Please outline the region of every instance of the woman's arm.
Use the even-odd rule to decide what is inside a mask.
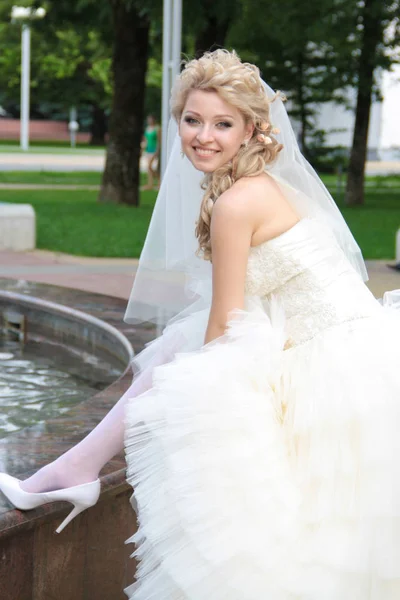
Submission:
[[[213,268],[212,279],[213,289],[211,310],[204,343],[207,343],[224,334],[229,314],[233,309],[244,309],[244,291],[248,257],[251,240],[255,228],[256,216],[248,197],[248,191],[232,188],[220,196],[213,209],[211,224],[212,263]]]

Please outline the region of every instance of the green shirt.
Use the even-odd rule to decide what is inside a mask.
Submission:
[[[154,153],[157,151],[158,137],[158,133],[156,128],[152,129],[146,129],[145,133],[144,134],[146,141],[146,146],[145,151],[149,153]]]

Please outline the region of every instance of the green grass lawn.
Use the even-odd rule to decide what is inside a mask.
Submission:
[[[137,208],[123,205],[97,203],[97,191],[58,191],[44,190],[20,191],[0,190],[0,202],[29,203],[34,207],[37,219],[37,247],[39,248],[85,256],[112,257],[138,257],[142,248],[157,193],[149,190],[141,193],[141,206]]]
[[[372,175],[366,176],[365,181],[367,189],[378,188],[378,189],[387,188],[400,188],[400,175]],[[331,174],[320,174],[321,179],[323,180],[325,184],[334,190],[337,190],[338,179],[337,175]],[[345,186],[345,178],[344,174],[341,178],[341,187],[344,188]]]
[[[34,171],[30,172],[18,171],[0,171],[0,183],[9,184],[43,184],[47,185],[52,184],[81,185],[100,185],[102,176],[102,172],[95,172],[91,171],[87,172],[83,171],[69,172],[52,172]]]
[[[400,226],[400,189],[395,192],[377,193],[371,192],[367,193],[365,206],[361,207],[347,207],[343,206],[343,200],[338,199],[338,204],[346,221],[358,243],[364,255],[364,259],[393,259],[395,255],[395,235]]]
[[[87,143],[77,143],[75,148],[71,148],[70,141],[50,140],[29,140],[29,151],[37,152],[41,152],[43,148],[50,148],[66,150],[86,150],[99,149],[104,150],[106,146],[93,146]],[[20,147],[20,140],[1,140],[0,145],[0,151],[10,152],[15,150],[23,152]]]
[[[50,145],[30,146],[28,151],[22,151],[19,146],[9,145],[5,145],[0,141],[0,153],[15,154],[21,154],[25,155],[34,154],[45,155],[49,154],[74,155],[83,155],[87,156],[100,155],[100,156],[105,154],[105,148],[99,147],[85,146],[81,145],[74,148],[67,146]]]
[[[28,191],[0,190],[0,202],[16,202],[33,204],[37,217],[38,248],[86,256],[111,257],[138,257],[144,241],[156,197],[156,192],[146,191],[141,193],[141,206],[137,208],[118,205],[97,203],[97,191],[66,191],[38,190]],[[395,234],[400,225],[400,178],[371,178],[367,187],[366,205],[362,207],[344,207],[342,193],[336,198],[340,207],[364,254],[366,259],[390,259],[394,257],[395,249]],[[96,173],[86,174],[42,174],[29,173],[38,178],[29,182],[72,183],[97,183],[101,175]],[[335,178],[323,177],[335,197],[336,187]],[[12,179],[12,173],[0,174]],[[80,182],[75,178],[83,176]]]

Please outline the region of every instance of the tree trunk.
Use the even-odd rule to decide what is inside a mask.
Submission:
[[[95,104],[92,107],[92,122],[90,130],[91,135],[89,144],[93,146],[105,146],[105,137],[107,130],[107,119],[103,108]]]
[[[230,12],[223,17],[225,18],[215,16],[212,12],[214,5],[214,0],[202,0],[201,4],[205,17],[205,23],[203,27],[198,33],[195,40],[195,56],[199,57],[205,52],[214,49],[214,47],[224,47],[227,34],[234,16],[234,10],[233,5]]]
[[[364,205],[364,191],[365,165],[367,156],[368,136],[373,85],[376,62],[375,56],[378,45],[383,40],[383,30],[380,7],[382,0],[365,0],[363,12],[363,27],[362,42],[358,73],[358,88],[353,139],[348,169],[345,200],[346,205]]]
[[[224,47],[226,37],[230,24],[230,19],[221,23],[214,17],[208,17],[205,28],[201,31],[200,31],[196,37],[195,44],[195,53],[196,57],[200,57],[205,52],[220,47]]]
[[[98,201],[121,203],[139,206],[140,158],[140,147],[144,115],[144,95],[149,43],[149,20],[147,15],[140,14],[133,4],[122,0],[110,0],[113,13],[113,28],[114,42],[112,67],[114,84],[114,91],[109,126],[109,140],[107,148],[106,164]]]

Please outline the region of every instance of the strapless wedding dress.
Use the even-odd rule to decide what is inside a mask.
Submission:
[[[154,368],[152,389],[129,402],[126,417],[126,452],[129,481],[135,490],[131,500],[138,513],[139,531],[127,541],[136,543],[135,557],[139,560],[136,582],[124,591],[133,600],[400,600],[400,314],[396,309],[395,295],[386,295],[383,305],[375,299],[352,268],[328,230],[308,217],[280,236],[250,250],[246,287],[246,309],[233,315],[225,336],[201,348],[208,314],[196,314],[169,329],[152,347],[152,353],[180,333],[188,342],[170,363]]]

